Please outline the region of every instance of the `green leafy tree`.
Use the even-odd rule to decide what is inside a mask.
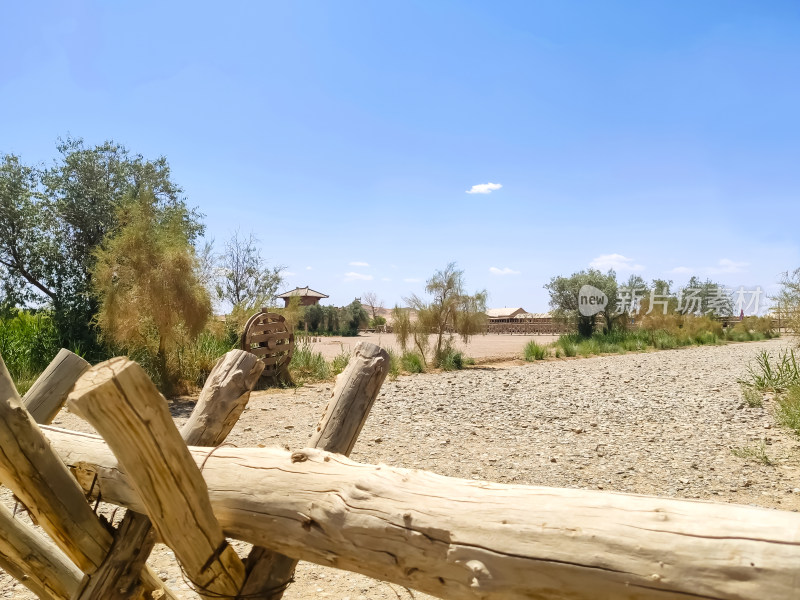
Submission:
[[[393,326],[398,341],[403,349],[407,348],[410,338],[424,358],[429,346],[429,336],[433,336],[433,364],[438,367],[446,353],[451,347],[453,336],[458,335],[466,344],[474,334],[484,333],[487,319],[486,312],[487,291],[483,290],[470,294],[466,293],[462,270],[457,269],[455,263],[449,263],[443,270],[439,270],[427,281],[425,290],[432,298],[427,300],[414,295],[404,300],[415,313],[416,318],[412,320],[410,312],[396,307],[393,312],[394,320]]]
[[[170,390],[178,374],[169,372],[167,357],[184,335],[193,340],[200,333],[211,314],[210,298],[198,275],[198,266],[191,240],[192,232],[187,215],[178,210],[160,208],[154,195],[146,188],[141,188],[117,209],[118,226],[93,253],[92,288],[99,305],[96,321],[105,339],[129,352],[142,352],[155,356],[155,369],[163,389]]]
[[[549,283],[544,286],[550,294],[550,305],[556,318],[575,324],[580,335],[586,337],[591,336],[595,329],[599,317],[603,317],[604,329],[610,331],[623,315],[617,313],[618,299],[618,286],[615,272],[611,269],[605,274],[596,269],[589,269],[575,273],[568,277],[558,276],[552,278]],[[590,285],[600,290],[605,296],[608,302],[604,308],[596,314],[588,316],[580,313],[579,308],[579,291],[585,285]]]
[[[342,333],[349,335],[357,335],[359,328],[367,325],[369,321],[369,316],[367,312],[363,307],[359,300],[356,299],[343,310],[346,327]]]
[[[723,285],[709,279],[703,280],[694,275],[681,291],[681,300],[678,310],[684,312],[697,313],[710,316],[731,316],[733,312],[733,300],[728,289]]]
[[[100,243],[117,225],[118,209],[124,199],[146,189],[153,195],[155,203],[162,212],[172,212],[180,219],[191,242],[203,231],[199,214],[187,209],[181,197],[182,190],[172,182],[168,165],[164,157],[151,161],[130,152],[122,145],[109,141],[94,147],[87,147],[81,139],[69,138],[58,143],[59,158],[50,168],[33,168],[23,165],[15,155],[2,156],[0,171],[0,262],[9,274],[4,287],[15,289],[13,299],[18,305],[47,304],[53,308],[54,321],[63,345],[80,345],[89,352],[96,349],[96,332],[90,324],[99,307],[96,298],[91,294],[93,253]]]

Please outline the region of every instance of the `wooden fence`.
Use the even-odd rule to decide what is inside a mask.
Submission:
[[[0,478],[25,505],[46,536],[0,509],[0,566],[44,599],[175,598],[145,563],[156,537],[168,545],[202,598],[281,598],[299,559],[361,573],[447,599],[577,599],[755,599],[796,597],[800,583],[800,514],[727,504],[659,498],[609,492],[508,485],[444,477],[421,471],[357,463],[347,459],[388,371],[388,353],[372,344],[361,343],[337,382],[307,449],[232,448],[221,445],[244,408],[263,367],[256,357],[244,351],[229,352],[214,368],[190,418],[179,432],[161,395],[136,363],[121,357],[91,368],[68,353],[21,399],[0,360]],[[68,394],[69,407],[94,425],[100,437],[45,426]],[[88,502],[101,499],[130,509],[117,528],[101,521]],[[243,560],[228,543],[229,537],[255,545]]]

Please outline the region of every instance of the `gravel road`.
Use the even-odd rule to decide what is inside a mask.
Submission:
[[[744,403],[737,380],[758,352],[765,349],[774,353],[796,341],[780,340],[521,364],[494,364],[456,372],[406,376],[386,382],[352,455],[353,460],[425,469],[449,476],[526,484],[606,490],[757,505],[782,510],[800,510],[800,438],[776,425],[769,400],[763,408],[750,408]],[[303,448],[332,390],[331,383],[297,389],[253,393],[249,406],[228,439],[238,446],[286,444],[293,449]],[[285,598],[291,600],[325,597],[355,600],[410,598],[412,594],[402,588],[348,573],[302,563]],[[184,584],[167,548],[159,545],[150,562],[184,598],[197,598]],[[774,464],[770,465],[734,456],[731,449],[762,447]],[[25,599],[34,597],[3,575],[0,581],[0,597]],[[89,431],[89,427],[74,416],[63,412],[56,421],[59,426]],[[193,408],[190,402],[174,402],[172,408],[179,425]]]

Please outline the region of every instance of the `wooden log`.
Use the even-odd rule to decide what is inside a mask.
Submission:
[[[389,371],[390,358],[387,351],[374,344],[367,342],[360,342],[356,347],[346,369],[338,376],[329,402],[313,434],[310,442],[313,447],[348,456],[351,452]]]
[[[313,434],[309,445],[320,449],[349,456],[388,373],[390,358],[387,351],[370,342],[361,342],[356,347],[346,369],[338,375],[331,397]],[[257,595],[273,600],[279,600],[292,578],[298,561],[256,545],[247,558],[247,577],[243,591],[243,596],[250,597]]]
[[[0,567],[14,577],[38,596],[45,599],[71,599],[79,586],[84,575],[51,541],[17,519],[4,506],[0,506]],[[83,371],[89,366],[86,361],[66,349],[62,349],[21,400],[37,423],[49,423],[61,408],[71,387]]]
[[[215,514],[229,536],[272,549],[287,556],[360,573],[448,599],[511,600],[557,598],[607,600],[721,599],[754,600],[795,597],[800,583],[800,514],[738,505],[652,497],[600,491],[508,485],[444,477],[420,471],[356,463],[340,455],[309,449],[293,453],[275,448],[220,448],[210,455],[207,449],[189,448],[196,463],[201,464]],[[47,427],[47,436],[67,464],[76,466],[76,474],[87,491],[95,474],[104,499],[141,510],[143,505],[101,438]]]
[[[22,403],[3,363],[0,372],[0,479],[23,503],[36,521],[82,571],[91,572],[101,563],[106,551],[111,544],[111,535],[101,523],[87,502],[82,491],[64,465],[52,450],[31,416]]]
[[[4,363],[0,357],[0,453],[0,479],[23,503],[33,518],[55,542],[62,551],[85,573],[91,574],[99,567],[111,546],[112,538],[110,533],[88,504],[81,489],[70,472],[55,453],[37,425],[23,405]],[[148,567],[142,574],[145,589],[149,592],[160,590],[163,598],[175,598]]]
[[[218,361],[208,378],[200,395],[194,410],[181,430],[181,436],[187,445],[208,446],[216,446],[222,443],[236,423],[247,404],[251,392],[265,366],[254,354],[240,350],[232,350]]]
[[[194,583],[201,597],[237,596],[243,584],[245,573],[244,565],[226,539],[213,513],[203,478],[173,422],[163,398],[140,366],[127,358],[119,357],[92,367],[78,382],[69,397],[69,406],[89,421],[106,439],[142,499],[145,510],[136,510],[148,514],[163,541],[172,548],[190,580]]]
[[[43,600],[69,600],[75,596],[84,574],[59,550],[47,539],[32,528],[15,519],[10,511],[4,506],[0,505],[0,566]]]
[[[67,350],[62,348],[44,371],[37,379],[23,398],[23,404],[37,423],[50,423],[62,407],[70,390],[81,374],[90,367],[89,363],[79,356]]]
[[[202,446],[216,446],[222,443],[239,418],[263,369],[263,364],[251,353],[234,349],[219,359],[209,375],[193,411],[180,433],[187,444]],[[77,600],[106,600],[121,592],[135,596],[140,572],[153,548],[155,537],[149,516],[128,510],[118,527],[113,546],[100,568],[94,573]]]

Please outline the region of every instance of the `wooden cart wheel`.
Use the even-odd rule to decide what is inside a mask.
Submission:
[[[268,379],[275,383],[280,379],[288,380],[288,366],[291,359],[294,347],[294,334],[288,330],[284,317],[276,313],[268,312],[266,308],[249,318],[245,326],[241,341],[241,349],[252,353],[259,357],[265,365],[261,380]]]

